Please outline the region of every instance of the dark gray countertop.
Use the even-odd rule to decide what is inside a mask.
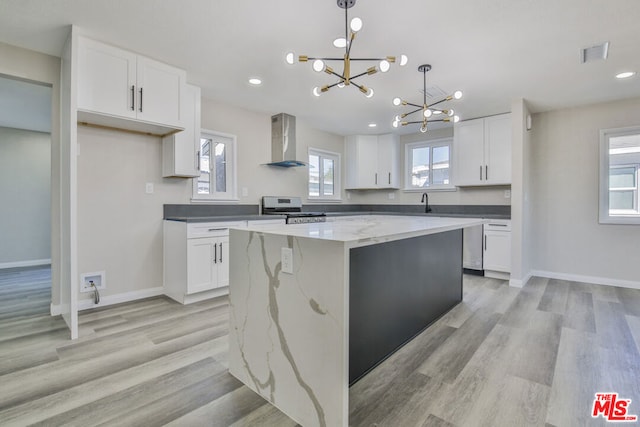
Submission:
[[[478,213],[474,214],[468,213],[469,214],[461,213],[445,213],[441,212],[433,213],[400,212],[372,211],[352,211],[350,212],[328,212],[325,214],[329,217],[349,216],[360,215],[392,215],[415,216],[449,217],[470,218],[499,219],[510,219],[510,215],[502,214],[482,214]]]
[[[190,223],[211,222],[243,221],[256,220],[267,220],[286,219],[286,216],[282,215],[230,215],[226,216],[204,216],[200,217],[186,216],[176,216],[164,218],[164,220],[184,222]]]

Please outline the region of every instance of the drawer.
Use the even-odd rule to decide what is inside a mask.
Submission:
[[[511,231],[511,221],[509,220],[490,220],[489,222],[484,224],[484,231]]]
[[[217,237],[228,236],[230,227],[243,227],[246,222],[239,221],[231,222],[227,221],[225,222],[191,223],[187,225],[187,238]]]

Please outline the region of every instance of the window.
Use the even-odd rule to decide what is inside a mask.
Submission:
[[[210,131],[203,130],[201,134],[199,152],[199,166],[200,176],[193,180],[193,200],[236,200],[236,181],[235,154],[236,136]]]
[[[340,200],[340,154],[311,148],[309,150],[309,166],[308,189],[308,199]]]
[[[600,223],[636,224],[640,224],[639,186],[640,154],[640,127],[621,129],[601,130],[600,169]]]
[[[422,142],[410,143],[405,146],[405,189],[408,190],[414,189],[418,190],[431,189],[455,189],[451,182],[451,155],[452,139],[448,138]]]

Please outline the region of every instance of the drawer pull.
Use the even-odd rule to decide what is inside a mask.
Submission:
[[[214,257],[213,262],[217,264],[217,249],[218,245],[216,244],[214,244]]]
[[[486,225],[490,226],[506,227],[507,227],[507,224],[496,224],[495,224],[490,223]]]
[[[225,228],[210,228],[207,230],[211,232],[214,231],[223,231],[228,229]]]

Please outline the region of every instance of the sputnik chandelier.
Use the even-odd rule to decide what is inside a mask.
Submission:
[[[396,62],[396,56],[389,56],[382,58],[351,58],[351,48],[357,32],[361,30],[363,24],[360,18],[354,17],[349,24],[348,17],[348,9],[355,5],[356,0],[337,0],[337,5],[345,11],[345,36],[334,40],[333,45],[338,48],[344,48],[345,52],[343,57],[325,57],[319,58],[302,55],[298,56],[297,61],[304,62],[312,61],[312,67],[315,72],[324,72],[339,79],[333,84],[313,88],[313,95],[318,96],[336,86],[340,88],[351,85],[359,89],[367,98],[371,98],[374,93],[373,89],[354,81],[355,80],[366,75],[372,75],[378,72],[386,73],[390,68],[391,64]],[[379,62],[377,65],[369,67],[366,71],[352,75],[351,72],[351,61]],[[343,61],[343,66],[341,75],[325,63],[329,61]],[[294,64],[296,60],[296,55],[292,52],[286,54],[286,62],[290,64]],[[400,67],[406,65],[408,59],[406,55],[401,55],[399,62]]]
[[[392,124],[395,129],[400,125],[405,126],[411,124],[421,124],[420,131],[423,133],[427,132],[427,122],[459,122],[459,117],[454,114],[454,109],[441,109],[433,108],[434,106],[453,99],[457,100],[462,97],[462,92],[458,90],[451,95],[429,105],[427,104],[426,73],[431,69],[431,65],[427,64],[423,64],[418,67],[418,71],[423,73],[423,105],[414,104],[397,97],[392,100],[394,106],[407,105],[417,108],[415,110],[395,116]],[[403,121],[404,118],[417,112],[421,112],[421,119],[413,121]]]

